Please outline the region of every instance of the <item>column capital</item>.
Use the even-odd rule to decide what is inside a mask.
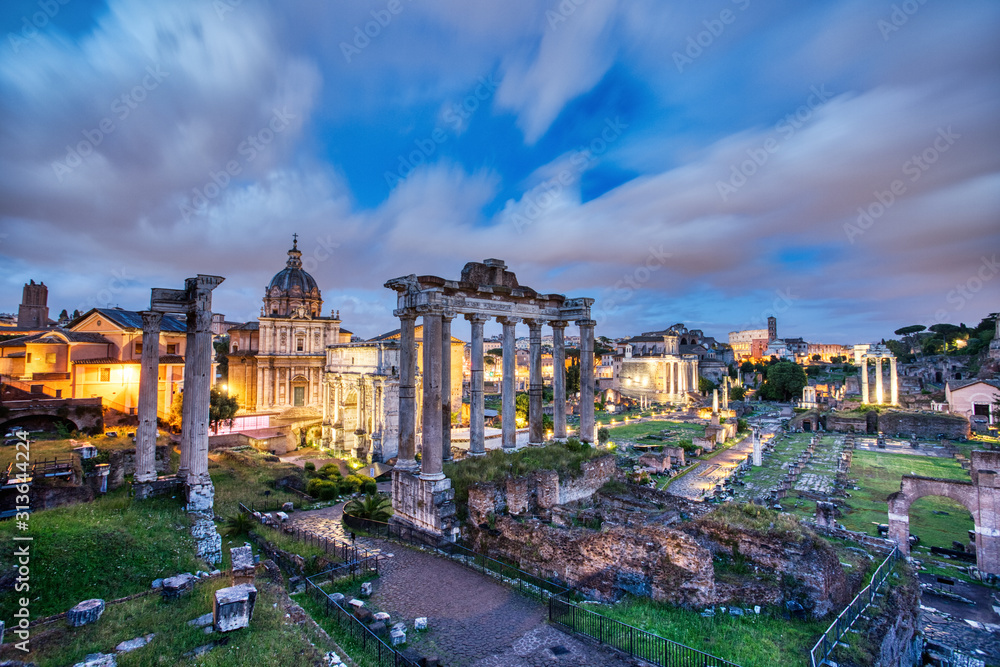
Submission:
[[[417,314],[423,317],[430,316],[439,316],[444,317],[446,311],[445,307],[439,304],[422,304],[416,306],[414,309]]]
[[[405,308],[401,309],[395,309],[392,314],[402,320],[415,320],[418,315],[416,311],[412,308]]]
[[[586,319],[582,320],[578,320],[574,323],[581,328],[592,328],[596,326],[596,321],[591,319]]]
[[[457,314],[453,309],[447,308],[443,308],[441,312],[442,318],[444,323],[449,323],[456,318]]]
[[[536,331],[540,332],[544,322],[539,319],[529,318],[525,318],[523,321],[529,328],[532,332]]]
[[[140,313],[143,323],[143,329],[144,333],[154,331],[159,332],[161,323],[162,321],[163,313],[155,311],[141,311]]]
[[[474,324],[483,324],[490,320],[490,316],[485,314],[479,313],[467,313],[463,315],[465,319]]]
[[[569,324],[569,322],[564,320],[554,320],[548,322],[549,326],[554,329],[565,329]]]
[[[503,317],[496,317],[497,321],[503,325],[515,325],[521,322],[521,318],[515,317],[501,316]]]

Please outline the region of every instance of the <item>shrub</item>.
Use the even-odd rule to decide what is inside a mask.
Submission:
[[[306,493],[311,496],[320,500],[331,500],[340,495],[340,489],[338,484],[332,481],[318,478],[311,479],[306,487]]]
[[[313,462],[309,461],[304,464],[304,470],[307,472],[315,472],[316,470],[315,464]]]
[[[371,493],[362,498],[357,498],[353,499],[346,504],[344,508],[344,513],[357,517],[382,522],[386,522],[391,515],[391,502],[388,497],[375,493]]]

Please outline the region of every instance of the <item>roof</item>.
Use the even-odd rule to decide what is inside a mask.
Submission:
[[[75,343],[88,343],[111,344],[111,341],[104,337],[102,334],[94,332],[78,332],[60,328],[56,328],[51,330],[37,333],[1,342],[0,347],[22,347],[29,343],[43,343],[47,342],[62,343],[58,338],[63,336],[68,342]],[[53,337],[53,341],[45,341],[49,337]]]
[[[973,378],[973,379],[953,381],[948,379],[947,383],[951,390],[954,391],[980,383],[986,384],[995,388],[1000,389],[1000,379],[983,379]]]
[[[115,358],[106,357],[104,358],[89,359],[77,360],[72,363],[77,365],[84,364],[94,365],[98,364],[103,365],[122,365],[126,364],[135,365],[139,365],[141,361],[135,360],[122,360]]]
[[[142,330],[143,326],[141,314],[137,311],[130,311],[117,308],[94,308],[73,321],[67,326],[71,329],[76,326],[93,313],[97,313],[122,328]],[[162,318],[160,328],[161,332],[177,332],[186,333],[186,323],[169,314],[165,314]]]
[[[250,321],[233,326],[228,328],[227,331],[241,330],[252,331],[259,331],[259,321]]]
[[[386,340],[399,339],[401,336],[401,329],[398,328],[370,339],[366,342],[377,342]],[[422,325],[417,325],[415,328],[415,340],[422,341],[422,336],[416,334],[417,332],[422,331]],[[453,343],[458,342],[463,343],[465,342],[453,335],[452,338]],[[346,330],[342,329],[340,330],[343,332]]]

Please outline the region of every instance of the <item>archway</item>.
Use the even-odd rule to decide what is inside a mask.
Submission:
[[[58,432],[61,425],[67,432],[79,430],[77,424],[67,418],[54,415],[37,414],[33,415],[26,415],[7,420],[7,421],[0,423],[0,430],[3,433],[20,430],[35,431]]]
[[[988,452],[972,451],[971,481],[949,480],[907,475],[902,478],[900,491],[888,496],[889,537],[894,540],[902,553],[909,554],[909,509],[915,500],[928,496],[940,496],[952,499],[967,509],[973,517],[977,566],[981,572],[996,575],[1000,574],[1000,496],[996,471],[1000,469],[1000,452]]]
[[[308,379],[304,376],[298,375],[292,378],[292,407],[303,407],[307,404],[308,384]]]

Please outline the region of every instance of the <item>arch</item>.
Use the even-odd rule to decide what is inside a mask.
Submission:
[[[78,425],[70,419],[56,415],[48,414],[29,414],[25,415],[20,415],[0,423],[0,430],[5,433],[11,430],[17,430],[23,428],[26,430],[49,430],[45,427],[57,428],[61,424],[71,431],[75,431],[79,430]]]

